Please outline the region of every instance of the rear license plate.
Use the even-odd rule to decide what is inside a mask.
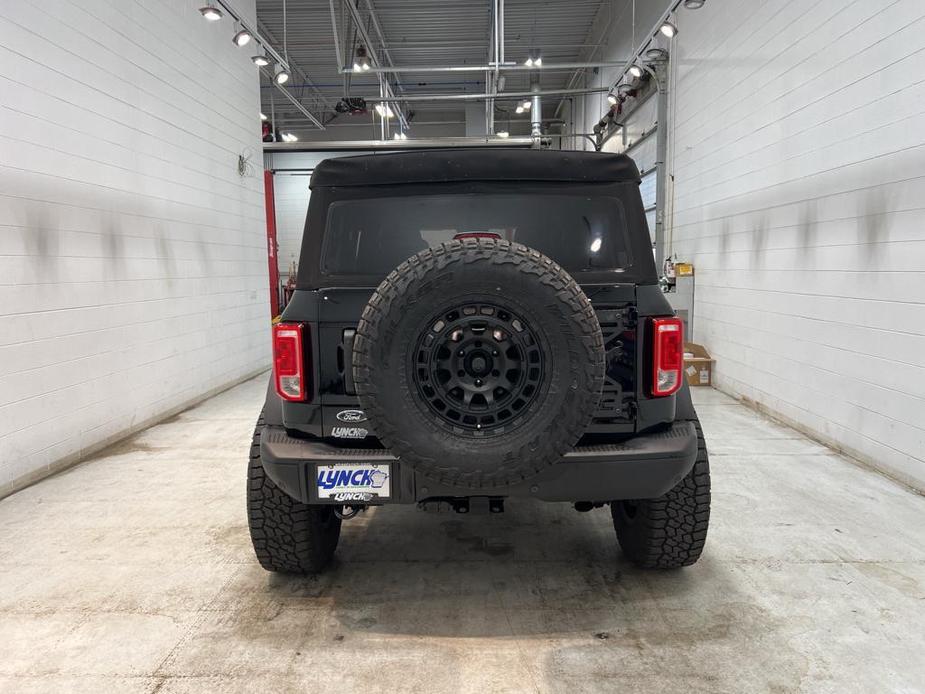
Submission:
[[[363,502],[390,497],[391,464],[356,464],[316,465],[316,484],[319,499],[332,499],[336,501],[352,501]]]

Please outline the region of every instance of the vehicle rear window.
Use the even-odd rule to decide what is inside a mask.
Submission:
[[[610,197],[530,194],[469,194],[427,195],[346,200],[330,204],[322,255],[322,272],[331,275],[384,275],[415,253],[453,239],[457,234],[488,233],[532,247],[548,256],[572,273],[625,270],[630,264],[623,207],[618,199]]]

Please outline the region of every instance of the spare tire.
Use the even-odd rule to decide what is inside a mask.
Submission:
[[[353,351],[354,378],[360,403],[380,441],[402,461],[430,480],[458,487],[495,490],[529,479],[555,463],[578,442],[599,404],[604,372],[604,348],[600,325],[588,298],[570,275],[546,256],[521,244],[487,238],[465,238],[419,252],[390,273],[371,296],[358,326]]]

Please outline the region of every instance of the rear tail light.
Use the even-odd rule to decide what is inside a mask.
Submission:
[[[680,318],[655,318],[651,320],[652,328],[652,343],[653,347],[652,358],[653,369],[652,380],[652,396],[667,396],[673,394],[680,388],[682,381],[683,355],[683,326]]]
[[[308,335],[308,327],[298,323],[277,323],[273,328],[274,381],[276,390],[280,397],[289,401],[303,401],[307,399],[307,386],[308,382],[304,360],[304,342]]]

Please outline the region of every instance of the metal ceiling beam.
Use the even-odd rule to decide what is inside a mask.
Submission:
[[[367,7],[373,27],[379,37],[380,45],[388,66],[393,67],[394,63],[388,49],[386,40],[371,0],[366,0]],[[403,89],[401,83],[396,79],[399,89]]]
[[[594,20],[586,37],[586,46],[579,54],[579,60],[589,60],[594,57],[601,48],[603,37],[610,31],[616,16],[613,12],[613,7],[609,0],[601,0]],[[565,88],[572,88],[583,74],[583,70],[576,69],[566,83]],[[566,99],[560,99],[553,115],[558,116]],[[601,21],[601,13],[607,9],[607,22]],[[569,115],[574,119],[574,112]],[[624,5],[623,12],[627,7]],[[596,36],[596,40],[592,39]]]
[[[503,39],[503,35],[500,30],[502,7],[501,0],[492,0],[490,11],[490,17],[491,33],[489,37],[487,57],[488,65],[499,63],[502,59],[501,55]],[[485,135],[491,135],[495,134],[494,105],[493,100],[485,100]],[[485,83],[487,92],[496,94],[498,90],[500,74],[496,66],[493,72],[489,67],[485,72]]]
[[[336,13],[334,4],[334,0],[329,0],[330,11],[335,52],[336,56],[336,64],[341,67],[341,51],[339,33],[336,17]]]
[[[528,67],[522,64],[506,62],[501,63],[491,62],[481,65],[435,66],[381,66],[357,71],[345,66],[341,71],[345,73],[361,74],[392,73],[410,72],[415,73],[446,72],[479,72],[499,70],[504,71],[524,71],[535,72],[568,71],[579,69],[587,69],[613,67],[622,67],[626,63],[609,61],[544,64],[540,67]]]
[[[533,143],[533,137],[510,137],[506,138],[496,137],[437,137],[405,140],[357,140],[335,141],[304,141],[289,143],[276,142],[263,144],[263,152],[289,152],[339,150],[345,149],[354,150],[395,150],[455,147],[530,147]]]
[[[302,78],[303,84],[307,84],[323,103],[327,107],[333,110],[334,105],[313,82],[304,70],[293,61],[290,60],[288,68]],[[279,44],[280,42],[276,37],[262,21],[258,19],[257,24],[261,33],[274,43]]]
[[[486,93],[439,94],[402,96],[402,100],[408,102],[450,101],[510,100],[532,98],[536,96],[553,96],[577,94],[584,94],[608,92],[610,88],[576,88],[574,89],[557,89],[537,91]],[[368,102],[376,103],[390,101],[390,98],[369,96],[364,98]]]
[[[366,73],[375,69],[380,72],[379,68],[386,67],[373,47],[371,39],[364,25],[358,9],[353,0],[343,0],[343,1],[366,48],[368,55],[376,64]],[[379,102],[394,103],[398,117],[405,129],[409,128],[407,120],[390,85],[386,80],[383,87],[384,94],[382,96],[392,98],[378,99]],[[339,69],[342,73],[347,71],[346,67],[338,65]]]
[[[255,43],[260,45],[267,54],[288,71],[292,69],[287,59],[282,56],[271,46],[269,40],[276,40],[266,31],[263,36],[260,31],[249,23],[228,0],[214,0],[235,21],[239,23],[241,27],[250,33]],[[324,130],[323,124],[312,114],[284,87],[276,82],[272,75],[268,78],[284,95],[294,105],[318,128]],[[303,77],[308,80],[307,76],[302,72]]]
[[[264,37],[260,35],[260,32],[249,23],[236,9],[228,0],[214,0],[232,19],[240,24],[242,28],[249,32],[256,43],[261,45],[268,54],[277,62],[281,64],[288,70],[289,66],[288,61],[275,50]]]
[[[623,66],[623,69],[620,76],[616,81],[612,83],[611,88],[615,88],[624,77],[631,66],[638,61],[642,62],[641,58],[643,54],[659,36],[659,29],[675,12],[679,7],[683,0],[672,0],[668,7],[654,25],[648,36],[634,52]]]
[[[266,71],[267,77],[271,82],[284,96],[299,111],[320,130],[326,130],[325,126],[288,90],[279,84],[273,79],[273,75]],[[277,125],[274,121],[273,125],[274,129]]]
[[[393,66],[394,64],[386,42],[385,36],[378,19],[372,0],[366,0],[366,4],[373,27],[377,34],[380,42],[380,47],[386,59],[388,66]],[[402,130],[409,129],[409,124],[404,114],[396,102],[396,107],[402,126]],[[404,87],[399,79],[395,76],[394,81],[400,92],[404,94]],[[391,87],[389,84],[389,92],[392,92]]]

